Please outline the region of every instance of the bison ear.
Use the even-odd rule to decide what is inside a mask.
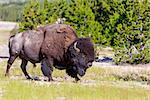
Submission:
[[[81,49],[77,48],[77,42],[75,42],[74,45],[74,49],[78,52],[80,52],[80,50]]]

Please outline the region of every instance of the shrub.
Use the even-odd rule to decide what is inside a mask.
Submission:
[[[149,10],[150,6],[150,2],[146,1],[147,0],[142,1],[136,0],[138,1],[134,1],[134,2],[129,0],[129,1],[124,3],[127,11],[125,12],[125,16],[123,20],[120,19],[118,20],[121,20],[122,24],[119,24],[116,28],[118,31],[118,35],[115,36],[116,42],[118,47],[115,51],[115,55],[114,59],[117,64],[120,63],[129,63],[134,64],[145,63],[149,63],[150,61],[150,23],[149,25],[150,19],[150,15]]]
[[[20,31],[37,28],[36,27],[41,24],[43,25],[56,22],[57,19],[60,18],[65,18],[66,20],[65,24],[69,24],[72,26],[76,29],[79,36],[84,37],[92,37],[94,42],[100,44],[102,43],[103,39],[103,37],[101,33],[102,28],[101,24],[96,21],[95,20],[95,16],[90,7],[90,3],[89,3],[85,0],[68,0],[70,1],[62,0],[52,0],[48,2],[47,0],[44,0],[44,2],[35,2],[31,1],[25,8],[23,13],[23,17],[22,21],[20,25]]]

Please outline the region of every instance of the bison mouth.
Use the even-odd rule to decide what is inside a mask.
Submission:
[[[77,67],[77,71],[78,73],[81,77],[85,75],[85,72],[83,68]]]
[[[81,77],[85,75],[85,70],[82,68],[77,66],[73,66],[71,67],[66,70],[69,75],[73,77],[80,76]]]

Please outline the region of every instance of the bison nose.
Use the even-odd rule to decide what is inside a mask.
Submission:
[[[90,62],[86,65],[89,67],[93,66],[92,65],[92,63]]]
[[[85,73],[84,69],[80,69],[79,68],[78,73],[81,77],[85,75]]]

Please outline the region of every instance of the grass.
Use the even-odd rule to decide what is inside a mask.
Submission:
[[[7,60],[4,61],[0,62],[0,100],[53,100],[150,100],[150,86],[146,84],[148,83],[142,83],[145,82],[140,80],[140,81],[131,78],[131,80],[124,81],[124,77],[125,78],[129,76],[133,77],[132,76],[133,73],[137,73],[135,74],[140,77],[141,76],[150,76],[150,70],[146,70],[148,69],[138,71],[135,69],[128,71],[127,71],[123,68],[107,68],[109,67],[103,68],[97,67],[95,66],[87,70],[87,71],[86,75],[82,78],[80,82],[76,83],[75,84],[74,79],[73,79],[66,75],[65,71],[62,71],[54,69],[53,76],[55,80],[54,82],[32,81],[26,80],[19,66],[20,66],[20,60],[15,61],[10,71],[10,77],[4,77],[4,74],[6,67]],[[40,69],[40,65],[38,64],[37,68],[33,68],[31,63],[29,63],[27,68],[29,73],[33,76],[38,76],[41,78],[43,77],[41,72]],[[2,44],[6,44],[9,36],[9,31],[0,31],[0,45]],[[106,52],[102,53],[104,55],[108,54],[108,52],[112,52],[111,50]],[[110,54],[112,55],[112,53],[109,53]]]
[[[6,92],[3,97],[3,100],[17,100],[15,99],[22,100],[42,100],[40,99],[47,100],[55,100],[59,99],[64,98],[67,100],[146,100],[148,97],[150,93],[150,91],[148,90],[132,88],[119,88],[112,86],[107,86],[107,84],[104,85],[98,84],[94,86],[86,86],[79,83],[68,83],[64,82],[60,84],[41,85],[39,85],[34,82],[27,82],[27,83],[19,81],[10,81],[9,84],[8,84],[5,86]]]
[[[150,88],[144,88],[141,86],[136,85],[140,82],[137,82],[133,81],[127,82],[118,80],[111,78],[113,77],[111,73],[114,73],[111,68],[104,68],[94,67],[90,68],[80,82],[76,83],[74,83],[73,79],[66,75],[65,71],[56,70],[55,68],[53,75],[56,81],[52,82],[32,81],[30,81],[26,80],[20,68],[19,69],[20,62],[18,59],[13,65],[10,71],[11,73],[9,79],[8,77],[4,77],[4,73],[6,64],[6,61],[1,62],[0,65],[0,89],[2,92],[2,96],[0,96],[0,99],[5,100],[42,100],[40,99],[47,100],[146,100],[150,99]],[[42,75],[41,71],[40,70],[40,66],[39,64],[35,70],[34,71],[31,64],[27,65],[30,66],[28,70],[31,75],[35,74],[41,77]]]

